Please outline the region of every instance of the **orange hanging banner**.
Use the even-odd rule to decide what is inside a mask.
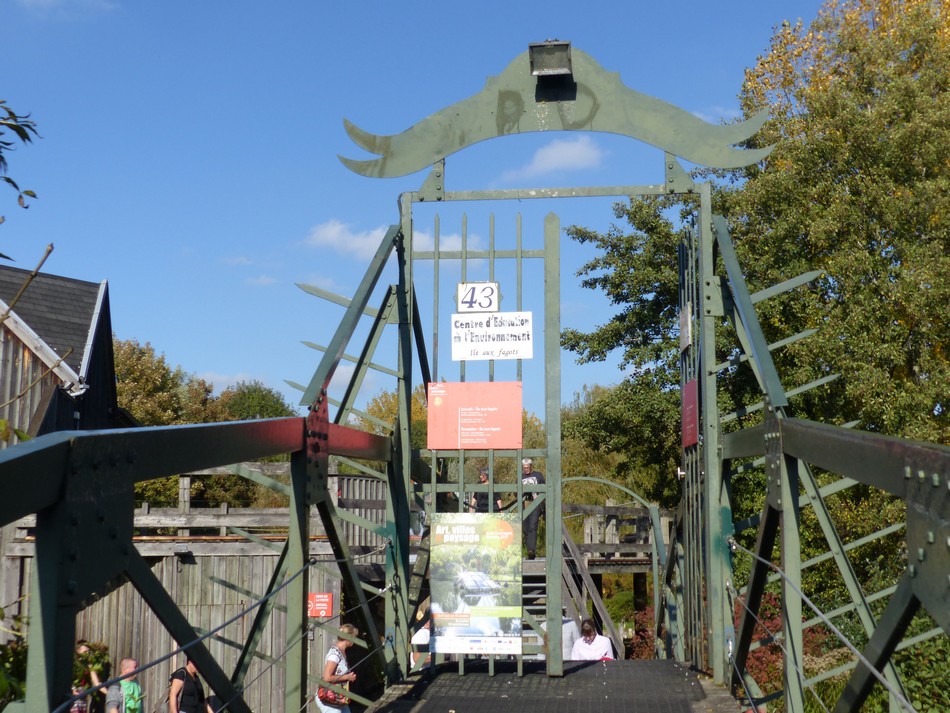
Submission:
[[[457,383],[429,383],[428,388],[428,422],[427,447],[432,450],[479,449],[520,449],[522,445],[522,382],[461,382]]]

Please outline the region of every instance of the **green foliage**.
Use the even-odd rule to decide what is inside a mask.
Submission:
[[[27,646],[23,637],[24,627],[24,620],[18,616],[7,616],[6,610],[0,609],[0,619],[4,632],[13,636],[10,640],[0,646],[0,710],[4,709],[9,702],[22,699],[25,695],[25,690],[27,659]]]
[[[24,640],[14,639],[0,646],[0,709],[5,708],[10,701],[20,700],[25,697],[25,690],[27,659],[27,646]]]
[[[950,120],[950,11],[946,4],[917,0],[898,2],[851,0],[830,6],[810,28],[784,26],[775,33],[770,50],[747,74],[740,99],[747,113],[767,106],[773,118],[754,140],[759,144],[776,143],[764,165],[737,172],[716,198],[718,209],[728,215],[746,276],[755,289],[815,268],[827,273],[812,290],[800,290],[780,304],[761,303],[760,316],[769,336],[785,336],[805,327],[820,326],[819,334],[778,353],[781,375],[793,378],[792,386],[833,372],[844,376],[820,394],[809,395],[797,409],[833,420],[862,419],[862,428],[923,440],[949,443],[950,323],[945,307],[950,301]]]
[[[141,425],[158,426],[292,416],[297,413],[279,393],[257,381],[241,382],[224,390],[218,398],[213,395],[213,386],[204,380],[187,373],[179,366],[172,368],[150,343],[141,344],[135,340],[114,340],[114,348],[118,401]],[[192,501],[193,505],[212,507],[225,503],[234,507],[273,504],[267,490],[238,476],[221,474],[206,476],[192,484]],[[178,503],[178,476],[172,476],[136,484],[136,498],[157,507],[171,507]],[[266,460],[287,460],[287,455]]]
[[[12,133],[16,140],[25,145],[31,143],[34,137],[38,135],[35,123],[26,115],[17,114],[13,109],[8,106],[5,100],[0,100],[0,181],[5,183],[16,191],[18,205],[23,208],[28,208],[27,198],[36,199],[35,191],[21,189],[17,183],[7,175],[8,162],[5,154],[15,148],[16,142],[4,138],[7,133]],[[0,253],[0,258],[9,259],[9,257]],[[4,217],[0,214],[0,223],[4,223]]]
[[[288,404],[280,392],[266,386],[258,380],[239,381],[235,386],[226,388],[219,397],[220,402],[232,420],[243,420],[288,417],[297,415],[296,409]]]
[[[928,0],[844,0],[828,4],[811,28],[786,24],[777,29],[768,50],[747,73],[740,98],[746,116],[765,108],[772,117],[750,146],[776,145],[764,163],[735,171],[700,172],[714,180],[714,210],[727,217],[742,270],[752,293],[815,269],[824,272],[812,285],[755,304],[768,343],[811,329],[818,334],[771,353],[786,391],[835,373],[842,376],[827,386],[793,397],[790,411],[796,416],[835,424],[860,419],[859,428],[920,440],[950,444],[950,319],[946,307],[950,302],[950,4]],[[680,224],[670,198],[649,198],[616,205],[614,215],[626,224],[601,234],[572,227],[571,238],[599,247],[603,254],[580,270],[584,286],[604,292],[618,313],[589,333],[566,330],[561,343],[582,361],[601,360],[614,351],[633,375],[616,388],[616,404],[606,397],[564,428],[569,437],[621,456],[633,479],[660,498],[676,495],[664,481],[678,460],[677,446],[662,437],[678,433],[676,250]],[[828,504],[842,540],[850,542],[905,518],[901,501],[859,486],[831,497]],[[904,563],[900,536],[876,540],[848,553],[865,591],[877,591],[891,584]],[[741,366],[720,374],[718,404],[723,413],[761,399],[752,371]],[[834,568],[826,561],[804,573],[808,594],[826,606],[850,599]],[[765,477],[759,469],[732,480],[734,511],[748,517],[762,507]],[[908,684],[925,707],[950,689],[944,668],[925,663]],[[774,647],[764,646],[753,655],[750,666],[771,691],[780,677]],[[827,552],[828,545],[808,510],[802,517],[802,559]],[[716,361],[737,355],[735,335],[724,322],[717,331]],[[860,624],[845,620],[842,625],[861,638]],[[755,414],[733,425],[755,424]]]
[[[623,622],[635,621],[636,611],[634,604],[634,592],[630,590],[624,590],[616,593],[609,598],[605,598],[604,603],[608,613],[612,621],[619,626]]]
[[[73,687],[80,689],[87,688],[93,684],[88,672],[92,671],[96,672],[101,680],[107,679],[111,668],[109,650],[108,645],[102,642],[82,642],[77,648],[77,652],[74,659],[73,668]]]

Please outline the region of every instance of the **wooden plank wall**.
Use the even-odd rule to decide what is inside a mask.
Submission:
[[[200,636],[239,614],[258,600],[265,591],[277,561],[276,553],[262,552],[256,555],[224,556],[165,557],[154,560],[153,572]],[[107,643],[116,669],[120,658],[133,656],[142,664],[157,660],[178,648],[133,586],[126,582],[108,595],[90,604],[78,615],[76,639]],[[245,699],[253,710],[283,713],[284,667],[279,659],[286,648],[284,595],[281,591],[245,680],[247,688]],[[211,653],[229,675],[234,669],[243,643],[256,614],[256,608],[205,641]],[[169,674],[185,662],[180,654],[149,669],[139,677],[146,696],[145,713],[168,711],[163,700],[167,693]],[[303,641],[310,654],[312,674],[318,674],[326,651],[334,639],[339,619],[312,620],[322,625],[315,630],[313,640]],[[310,592],[333,592],[334,610],[339,612],[340,596],[339,580],[311,568],[308,575]],[[310,552],[319,559],[333,559],[323,542]],[[21,558],[27,583],[33,558]]]

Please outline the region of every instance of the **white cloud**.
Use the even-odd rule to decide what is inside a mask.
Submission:
[[[248,278],[245,279],[245,284],[257,286],[268,286],[275,283],[277,280],[269,275],[263,274],[256,277]]]
[[[236,256],[225,258],[223,260],[225,264],[235,266],[247,266],[252,265],[252,261],[245,256],[241,255],[242,256]]]
[[[197,377],[213,385],[215,393],[219,394],[226,389],[233,386],[242,381],[246,382],[252,380],[251,375],[247,373],[229,374],[222,374],[208,371],[196,374]]]
[[[698,118],[708,123],[719,125],[724,122],[729,123],[742,117],[741,111],[735,107],[713,106],[704,111],[695,111],[691,113]]]
[[[383,226],[367,231],[357,232],[352,230],[350,225],[335,219],[331,219],[312,228],[305,241],[307,245],[320,248],[329,247],[343,254],[350,254],[361,259],[368,259],[373,257],[386,234],[388,228]]]
[[[424,231],[414,231],[413,236],[413,249],[421,251],[431,251],[434,247],[434,237],[431,233]],[[457,251],[461,250],[462,244],[462,238],[460,234],[456,233],[450,234],[440,234],[440,250],[445,251]],[[467,245],[469,249],[481,249],[482,243],[480,236],[476,234],[469,233]]]
[[[537,150],[529,163],[521,168],[505,172],[500,180],[504,182],[537,177],[570,170],[599,168],[605,154],[591,137],[585,135],[569,139],[556,139]]]

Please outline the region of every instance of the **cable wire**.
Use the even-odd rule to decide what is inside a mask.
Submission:
[[[805,676],[804,671],[796,665],[794,658],[790,657],[787,651],[779,642],[779,637],[767,627],[763,621],[751,610],[741,598],[732,601],[738,601],[743,607],[767,633],[771,639],[771,643],[777,646],[782,652],[786,661],[789,661],[794,669],[804,680]],[[831,713],[816,692],[810,688],[806,688],[815,698],[826,713]],[[727,583],[726,587],[729,594],[738,597],[738,592],[732,587],[731,583]],[[740,680],[742,680],[742,674],[736,669],[739,674]],[[734,659],[730,651],[730,661]],[[747,696],[750,693],[746,689]],[[742,686],[745,688],[744,681]],[[751,696],[748,700],[752,701]]]
[[[778,566],[740,545],[734,538],[730,537],[728,541],[733,552],[738,549],[746,553],[758,561],[766,565],[774,571],[789,585],[817,616],[854,655],[867,667],[869,671],[901,705],[905,710],[916,713],[916,709],[890,683],[871,663],[817,607]]]

